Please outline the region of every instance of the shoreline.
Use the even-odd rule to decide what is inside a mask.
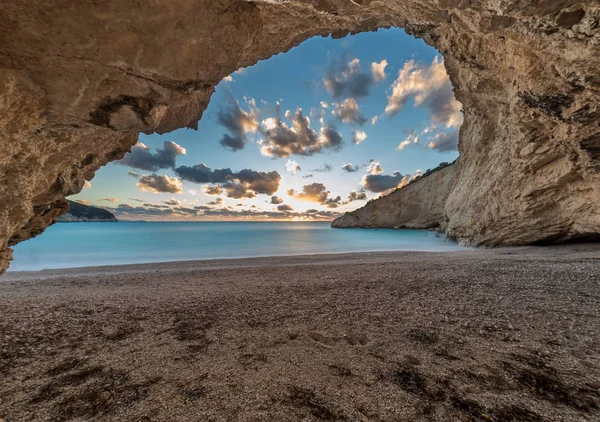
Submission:
[[[5,274],[0,281],[0,418],[9,422],[69,420],[122,421],[155,420],[159,421],[238,420],[242,421],[399,420],[457,420],[530,421],[593,420],[600,417],[600,243],[563,246],[482,249],[453,252],[379,252],[195,261],[84,268]]]
[[[269,255],[262,255],[226,258],[213,258],[189,260],[159,261],[151,262],[55,268],[50,268],[38,270],[8,270],[4,275],[0,276],[0,284],[5,280],[30,276],[67,276],[70,272],[83,273],[94,273],[98,271],[113,273],[161,269],[181,269],[181,266],[188,267],[197,267],[221,264],[219,268],[228,268],[224,264],[256,266],[269,266],[270,261],[289,261],[295,259],[301,259],[308,262],[315,263],[327,258],[331,260],[335,258],[350,259],[367,256],[380,255],[384,259],[394,255],[406,256],[422,254],[439,254],[446,255],[472,253],[489,254],[519,254],[543,256],[550,253],[565,253],[575,256],[582,253],[584,257],[595,258],[594,254],[597,252],[600,259],[600,243],[582,243],[576,244],[537,246],[524,246],[489,248],[483,247],[465,247],[459,250],[432,251],[424,250],[399,250],[363,251],[339,253],[328,253]]]
[[[248,261],[257,261],[252,265],[247,266],[268,266],[268,263],[262,261],[284,260],[298,258],[314,261],[318,261],[318,258],[349,258],[367,255],[379,254],[386,257],[391,254],[433,254],[437,253],[441,254],[460,253],[477,250],[487,250],[484,248],[473,248],[465,247],[464,250],[430,251],[425,250],[403,251],[384,250],[378,251],[363,251],[340,253],[318,253],[308,254],[304,253],[279,255],[261,255],[240,257],[224,258],[213,258],[189,260],[160,261],[150,262],[121,264],[80,266],[76,267],[50,268],[38,270],[8,270],[4,275],[0,276],[0,284],[4,278],[10,278],[11,275],[17,276],[52,275],[68,275],[67,272],[92,272],[104,270],[108,272],[120,273],[129,270],[144,270],[144,266],[148,270],[181,265],[188,266],[198,266],[202,264],[212,265],[217,263],[230,264],[235,264],[237,260],[239,264],[244,264]],[[223,266],[220,268],[227,268],[227,266]]]

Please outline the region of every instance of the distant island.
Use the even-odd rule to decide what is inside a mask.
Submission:
[[[56,222],[117,222],[117,218],[110,212],[104,209],[75,202],[68,200],[69,206],[68,212],[57,217]]]

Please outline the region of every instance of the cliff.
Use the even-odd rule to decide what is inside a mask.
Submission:
[[[57,217],[56,222],[116,222],[118,221],[114,215],[105,209],[86,205],[71,201],[68,200],[69,208],[67,212]]]
[[[445,229],[444,212],[445,200],[456,175],[456,165],[451,165],[419,179],[389,194],[368,203],[363,207],[351,212],[346,213],[332,222],[332,228],[428,228]]]
[[[99,167],[120,158],[136,143],[139,133],[165,133],[181,127],[196,128],[217,83],[236,70],[290,49],[312,36],[335,36],[396,26],[438,48],[464,113],[454,180],[445,195],[444,216],[446,233],[466,243],[490,245],[511,245],[597,238],[600,233],[600,53],[600,5],[594,0],[527,1],[497,0],[456,1],[452,0],[294,0],[290,1],[200,0],[177,0],[158,2],[74,2],[70,0],[15,0],[3,3],[0,18],[0,220],[0,273],[11,260],[10,246],[37,235],[68,209],[64,197],[79,192]]]

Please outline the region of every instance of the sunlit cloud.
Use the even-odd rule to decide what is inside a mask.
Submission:
[[[398,150],[402,150],[408,146],[412,144],[418,144],[419,142],[419,137],[416,133],[416,130],[413,130],[408,133],[406,137],[396,148]]]
[[[372,175],[383,173],[383,169],[379,161],[370,161],[368,164],[367,168],[367,172]]]
[[[368,96],[370,88],[373,82],[373,75],[363,72],[360,65],[360,60],[356,58],[347,63],[345,61],[345,57],[341,57],[332,62],[323,81],[324,86],[334,99],[347,98],[358,98]]]
[[[287,172],[288,172],[293,175],[298,171],[302,170],[301,169],[300,165],[295,161],[290,159],[289,158],[285,166]]]
[[[367,193],[363,190],[360,191],[352,191],[348,194],[348,198],[347,202],[351,202],[363,200],[368,200]]]
[[[251,108],[250,112],[243,110],[236,99],[231,98],[226,106],[221,107],[217,115],[217,122],[228,130],[230,134],[224,134],[219,142],[224,147],[232,151],[237,151],[243,149],[248,141],[247,134],[258,131],[259,123],[257,117],[256,102],[249,98],[245,100],[249,104]]]
[[[202,187],[202,191],[207,195],[215,196],[223,194],[223,190],[220,186],[216,185],[208,185]]]
[[[363,116],[355,99],[353,98],[346,98],[343,102],[339,103],[334,103],[334,109],[332,112],[335,117],[339,120],[345,123],[352,125],[357,125],[362,126],[369,120]]]
[[[304,201],[312,202],[327,206],[329,208],[337,208],[341,203],[341,197],[339,196],[333,198],[329,197],[330,193],[322,183],[315,182],[309,185],[304,185],[301,192],[297,192],[292,189],[288,190],[288,195],[292,196],[297,199]]]
[[[178,199],[172,198],[170,200],[164,201],[164,204],[169,205],[176,206],[181,205],[181,203]]]
[[[358,130],[356,130],[352,132],[352,142],[355,144],[359,144],[365,140],[367,139],[367,135],[364,131]]]
[[[281,179],[280,175],[277,171],[265,172],[260,172],[248,169],[235,172],[228,168],[224,169],[212,169],[204,164],[200,164],[193,166],[181,166],[175,169],[176,174],[184,180],[195,183],[202,184],[210,184],[215,186],[208,186],[203,187],[204,192],[210,191],[212,195],[217,195],[218,188],[226,192],[227,197],[239,199],[244,198],[252,198],[259,194],[263,194],[272,195],[278,190]]]
[[[436,56],[430,66],[417,65],[414,60],[407,61],[398,74],[398,78],[393,82],[385,111],[389,115],[394,115],[401,111],[410,99],[414,98],[415,107],[427,107],[431,114],[431,120],[435,124],[458,128],[462,123],[461,104],[454,99],[451,83],[444,68],[443,60]]]
[[[378,63],[374,61],[371,65],[371,72],[375,81],[378,82],[385,80],[386,76],[385,69],[389,63],[385,59]]]
[[[183,192],[182,185],[182,181],[179,179],[174,177],[170,177],[166,175],[147,174],[140,176],[138,183],[136,185],[140,190],[155,193],[173,193],[178,194]]]
[[[458,129],[449,133],[443,132],[437,133],[429,143],[428,146],[430,148],[436,150],[440,152],[445,152],[456,151],[458,147],[458,142],[459,134]]]
[[[272,196],[270,202],[272,204],[282,204],[284,202],[283,199],[277,196]]]
[[[92,186],[91,182],[89,181],[85,181],[83,187],[84,188],[91,188]]]
[[[311,156],[322,151],[323,149],[338,150],[341,148],[343,141],[341,134],[332,126],[322,126],[318,132],[311,128],[310,118],[303,115],[301,108],[298,108],[295,113],[287,112],[285,117],[291,122],[291,126],[289,126],[279,118],[267,118],[261,122],[261,132],[263,137],[259,142],[260,150],[263,155],[268,156],[284,158],[292,155],[305,156]]]
[[[152,152],[151,147],[140,142],[132,147],[131,152],[125,155],[121,160],[117,161],[117,164],[143,170],[152,171],[157,171],[161,169],[173,168],[175,165],[176,157],[182,155],[186,155],[186,149],[172,141],[165,141],[162,148],[157,148],[156,152]],[[129,173],[136,178],[134,171]]]
[[[346,172],[350,173],[355,172],[356,172],[360,169],[359,168],[358,166],[353,166],[352,163],[345,163],[347,164],[343,164],[341,168]]]
[[[205,220],[209,221],[218,220],[228,221],[237,220],[281,220],[330,221],[341,214],[332,211],[311,209],[304,212],[295,212],[287,205],[276,211],[260,210],[255,207],[248,209],[236,209],[229,207],[214,207],[210,205],[187,206],[177,206],[173,207],[150,204],[135,207],[128,204],[120,204],[116,207],[105,207],[121,220],[195,220],[200,221]]]
[[[119,202],[119,199],[117,198],[111,197],[108,197],[100,199],[100,201],[112,202],[114,203]]]

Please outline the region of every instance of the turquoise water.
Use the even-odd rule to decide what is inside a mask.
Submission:
[[[382,251],[455,251],[463,248],[432,232],[422,231],[379,229],[332,229],[329,223],[270,222],[119,222],[115,223],[59,223],[50,227],[42,235],[14,246],[14,258],[10,267],[10,271],[24,271],[59,268],[173,261],[287,255]]]

